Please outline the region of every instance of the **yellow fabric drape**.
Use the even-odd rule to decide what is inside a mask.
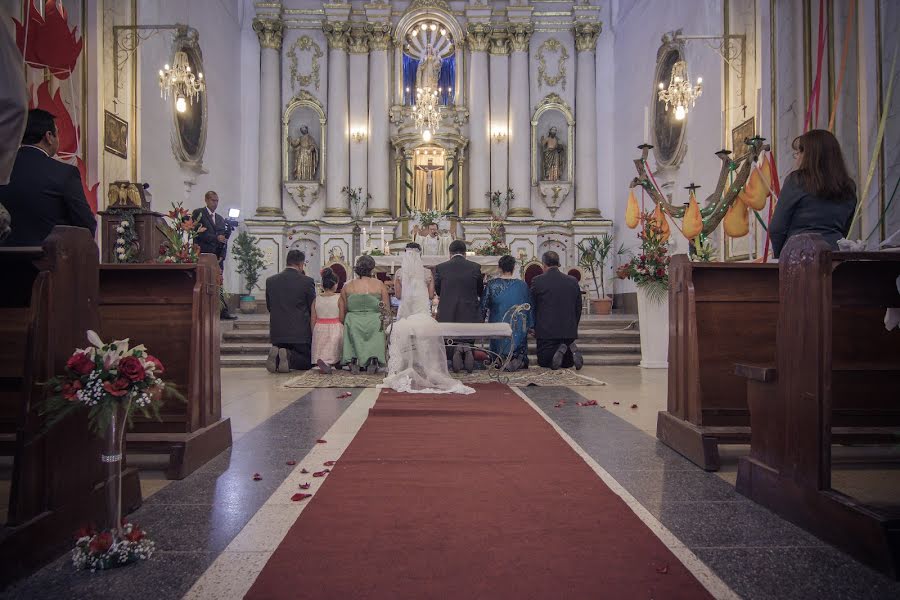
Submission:
[[[426,154],[416,153],[414,164],[414,199],[412,208],[417,211],[436,210],[444,210],[446,205],[446,198],[445,191],[446,185],[445,162],[443,154]],[[426,178],[427,172],[415,167],[427,166],[430,159],[433,166],[445,168],[432,171],[433,179],[433,206],[427,206]]]

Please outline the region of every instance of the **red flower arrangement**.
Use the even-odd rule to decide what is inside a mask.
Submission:
[[[646,287],[654,296],[667,293],[668,285],[668,267],[670,258],[668,254],[668,248],[663,236],[664,231],[651,212],[641,214],[642,231],[637,235],[641,241],[641,253],[621,265],[617,271],[617,276],[621,279],[631,279],[638,287]]]
[[[183,207],[181,202],[173,203],[171,210],[167,214],[166,232],[167,242],[160,245],[158,262],[167,263],[196,263],[199,259],[199,248],[195,242],[197,235],[206,229],[201,226],[197,227],[189,211]]]

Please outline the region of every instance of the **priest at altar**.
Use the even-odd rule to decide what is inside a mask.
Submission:
[[[414,241],[422,247],[422,256],[444,256],[449,257],[449,249],[450,243],[456,238],[451,233],[440,231],[437,223],[432,222],[426,225],[422,228],[418,225],[414,226],[412,233]]]

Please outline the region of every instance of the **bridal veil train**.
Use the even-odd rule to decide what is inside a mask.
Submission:
[[[431,315],[430,302],[420,250],[406,249],[402,262],[401,274],[403,291],[397,321],[393,323],[390,336],[388,374],[379,388],[391,388],[399,392],[438,394],[446,393],[471,394],[475,391],[449,375],[444,340],[437,322]]]

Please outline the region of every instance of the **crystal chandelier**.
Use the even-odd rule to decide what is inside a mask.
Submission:
[[[687,74],[687,64],[683,59],[674,63],[668,88],[665,87],[663,82],[659,83],[658,97],[660,102],[665,102],[665,108],[667,112],[671,103],[675,108],[674,114],[677,120],[683,120],[688,112],[688,105],[693,108],[697,99],[702,95],[702,78],[698,77],[696,87],[691,84]]]
[[[188,101],[193,105],[194,101],[198,100],[200,93],[205,91],[205,83],[201,72],[195,76],[191,69],[186,52],[178,50],[175,54],[174,63],[171,67],[167,63],[159,73],[159,82],[162,98],[166,101],[171,93],[175,98],[175,107],[178,112],[183,113],[187,110]]]
[[[426,143],[431,140],[432,134],[440,125],[441,117],[439,91],[431,88],[417,88],[416,103],[413,109],[413,115],[416,129],[422,132],[423,139]]]

